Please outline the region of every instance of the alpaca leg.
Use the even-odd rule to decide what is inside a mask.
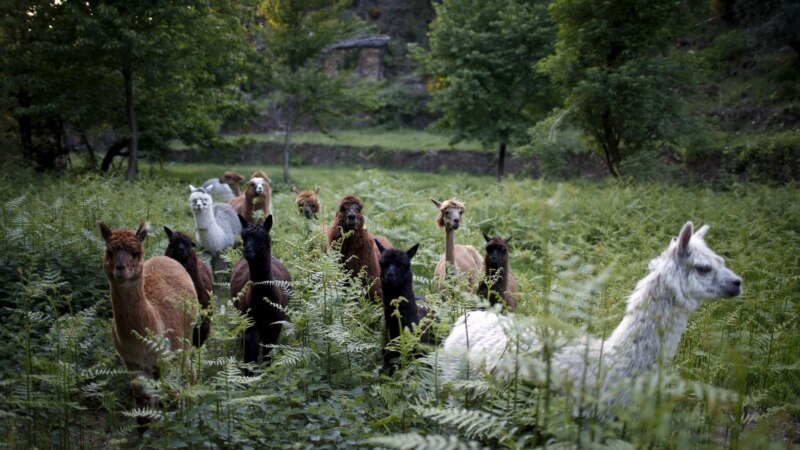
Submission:
[[[278,343],[278,340],[282,327],[281,325],[272,324],[265,327],[261,334],[262,339],[260,344],[267,345],[273,345]],[[263,360],[267,365],[270,364],[272,359],[271,354],[272,349],[266,346],[263,350]]]
[[[244,363],[253,363],[257,362],[261,340],[259,330],[255,327],[250,327],[245,331],[244,340]]]

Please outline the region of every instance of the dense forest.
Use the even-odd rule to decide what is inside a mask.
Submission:
[[[293,1],[128,4],[58,1],[10,1],[3,4],[0,82],[4,155],[36,168],[56,170],[77,159],[93,170],[105,171],[124,160],[128,180],[136,176],[139,158],[162,159],[176,142],[217,152],[236,151],[245,139],[222,139],[254,130],[280,131],[285,135],[285,164],[289,163],[292,131],[374,126],[405,129],[432,126],[451,134],[453,141],[472,139],[497,152],[497,175],[502,177],[505,154],[512,152],[539,160],[548,176],[563,176],[573,154],[596,155],[610,174],[654,176],[689,169],[707,176],[784,181],[797,179],[799,7],[795,2],[738,0],[593,3],[560,1],[504,2]],[[350,52],[333,71],[326,62],[337,42],[365,36],[389,36],[383,49],[381,79],[353,76],[359,55]]]

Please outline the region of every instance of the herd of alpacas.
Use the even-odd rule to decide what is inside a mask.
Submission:
[[[269,364],[271,346],[277,344],[291,294],[291,276],[283,263],[272,255],[271,233],[273,222],[270,180],[265,173],[256,170],[240,190],[244,177],[231,171],[198,187],[190,186],[189,204],[195,219],[195,243],[189,235],[163,227],[169,240],[164,256],[145,257],[142,244],[151,229],[144,223],[135,231],[99,225],[105,244],[103,267],[109,282],[113,313],[112,328],[113,343],[128,370],[136,375],[132,386],[138,406],[157,406],[158,398],[141,378],[158,379],[159,347],[147,344],[143,336],[165,337],[173,350],[202,346],[210,334],[214,307],[211,301],[214,268],[222,251],[241,242],[242,257],[231,269],[230,288],[233,305],[251,320],[243,338],[244,362]],[[552,369],[563,376],[564,386],[581,386],[598,396],[604,409],[594,413],[602,417],[613,404],[628,402],[630,380],[673,358],[690,315],[707,299],[739,296],[743,281],[703,242],[709,226],[696,229],[688,221],[662,254],[651,261],[648,274],[639,281],[629,298],[623,320],[607,338],[573,337],[550,354]],[[535,329],[515,329],[514,311],[518,298],[518,284],[509,266],[509,238],[485,236],[486,246],[483,255],[474,246],[455,244],[455,232],[463,222],[466,205],[455,199],[440,201],[432,199],[439,212],[434,222],[445,231],[445,250],[435,269],[435,286],[441,291],[450,277],[463,277],[465,287],[484,299],[487,306],[461,315],[439,349],[439,373],[444,382],[487,376],[502,378],[517,376],[534,379],[533,371],[521,370],[516,355],[541,349],[541,341]],[[353,281],[363,283],[366,295],[383,304],[385,343],[399,337],[403,329],[417,327],[430,312],[416,302],[411,264],[419,243],[406,250],[394,248],[388,238],[370,233],[365,227],[364,204],[356,195],[341,198],[332,223],[326,226],[327,248],[340,251],[340,262]],[[306,192],[295,189],[297,211],[309,220],[320,214],[319,187]],[[383,351],[383,368],[391,373],[397,366],[398,352]],[[211,257],[211,268],[198,257],[197,245]],[[427,327],[419,336],[423,344],[434,344]]]

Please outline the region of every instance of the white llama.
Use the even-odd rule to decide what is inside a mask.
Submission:
[[[650,262],[648,275],[640,280],[628,300],[624,318],[608,338],[601,340],[586,336],[572,341],[557,349],[551,358],[554,372],[563,376],[566,385],[581,388],[586,392],[599,395],[603,406],[599,414],[604,417],[615,402],[627,403],[632,383],[626,381],[650,371],[656,364],[669,362],[675,355],[682,334],[686,328],[689,315],[701,306],[703,300],[724,297],[728,298],[740,295],[742,279],[724,265],[723,259],[708,248],[703,239],[709,227],[704,225],[693,235],[692,222],[686,222],[678,236],[661,255]],[[517,351],[524,352],[533,351],[542,345],[533,329],[525,329],[517,339],[508,339],[514,326],[513,318],[501,316],[492,311],[473,311],[459,318],[443,346],[442,378],[446,381],[476,376],[482,368],[496,376],[506,378],[513,375],[515,368],[513,356]],[[524,370],[520,375],[527,378],[534,378]],[[520,343],[519,349],[513,348],[516,342]]]
[[[210,194],[205,188],[196,188],[190,185],[190,204],[195,220],[197,241],[211,257],[211,265],[215,270],[219,254],[225,249],[234,246],[237,238],[241,232],[241,225],[236,212],[233,207],[225,203],[214,203]]]

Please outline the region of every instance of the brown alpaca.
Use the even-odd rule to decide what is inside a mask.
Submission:
[[[452,267],[456,275],[467,274],[471,290],[475,289],[482,270],[483,259],[474,246],[455,244],[455,232],[460,226],[463,214],[466,209],[464,204],[454,199],[446,200],[442,202],[432,199],[430,200],[438,207],[439,211],[435,221],[438,226],[445,229],[445,252],[440,259],[435,268],[434,275],[437,289],[443,289],[444,280],[448,272],[448,266]]]
[[[262,171],[255,171],[252,175],[250,179],[246,184],[246,188],[244,194],[233,198],[227,202],[234,207],[238,214],[242,216],[249,222],[253,222],[254,211],[259,210],[263,211],[265,217],[272,213],[271,196],[271,182],[268,176]]]
[[[316,219],[321,206],[318,196],[320,188],[318,186],[315,190],[299,191],[295,186],[291,190],[296,194],[296,198],[295,202],[299,213],[309,220],[313,218]]]
[[[364,228],[363,203],[357,196],[347,196],[341,199],[335,218],[328,231],[328,250],[332,247],[335,242],[342,239],[343,234],[350,233],[341,243],[341,261],[352,278],[356,278],[363,269],[365,273],[365,282],[368,287],[370,296],[377,301],[381,300],[380,285],[380,268],[379,263],[380,253],[374,241],[379,240],[385,249],[393,248],[391,244],[384,236],[374,235]]]
[[[479,284],[477,293],[480,298],[487,299],[492,306],[499,302],[505,307],[511,310],[515,309],[516,305],[515,295],[518,289],[517,281],[509,267],[508,254],[508,243],[512,238],[503,239],[499,237],[490,237],[484,233],[484,237],[486,242],[486,256],[484,266],[484,278]],[[495,279],[491,286],[487,285],[485,281]]]
[[[223,176],[219,178],[219,183],[224,183],[230,186],[235,197],[241,196],[242,194],[240,187],[240,183],[244,180],[243,176],[237,172],[231,171],[226,171]]]
[[[106,244],[103,267],[109,282],[113,316],[112,323],[112,334],[113,342],[126,367],[140,376],[158,379],[158,350],[143,342],[141,337],[150,334],[167,337],[173,350],[182,349],[191,345],[192,325],[197,315],[198,306],[197,296],[191,277],[178,262],[165,256],[155,256],[145,261],[142,243],[150,229],[143,223],[136,232],[120,229],[111,231],[105,224],[99,223],[101,234]],[[134,383],[134,396],[139,406],[157,406],[158,397],[138,383]],[[146,422],[143,418],[138,418],[140,425]]]
[[[193,331],[192,341],[194,346],[199,347],[204,343],[208,336],[211,324],[209,316],[213,313],[214,309],[210,305],[210,292],[213,292],[213,280],[210,268],[197,257],[194,243],[189,235],[179,232],[174,232],[168,227],[164,226],[169,242],[165,250],[165,255],[179,262],[191,277],[197,294],[198,301],[204,312]]]

